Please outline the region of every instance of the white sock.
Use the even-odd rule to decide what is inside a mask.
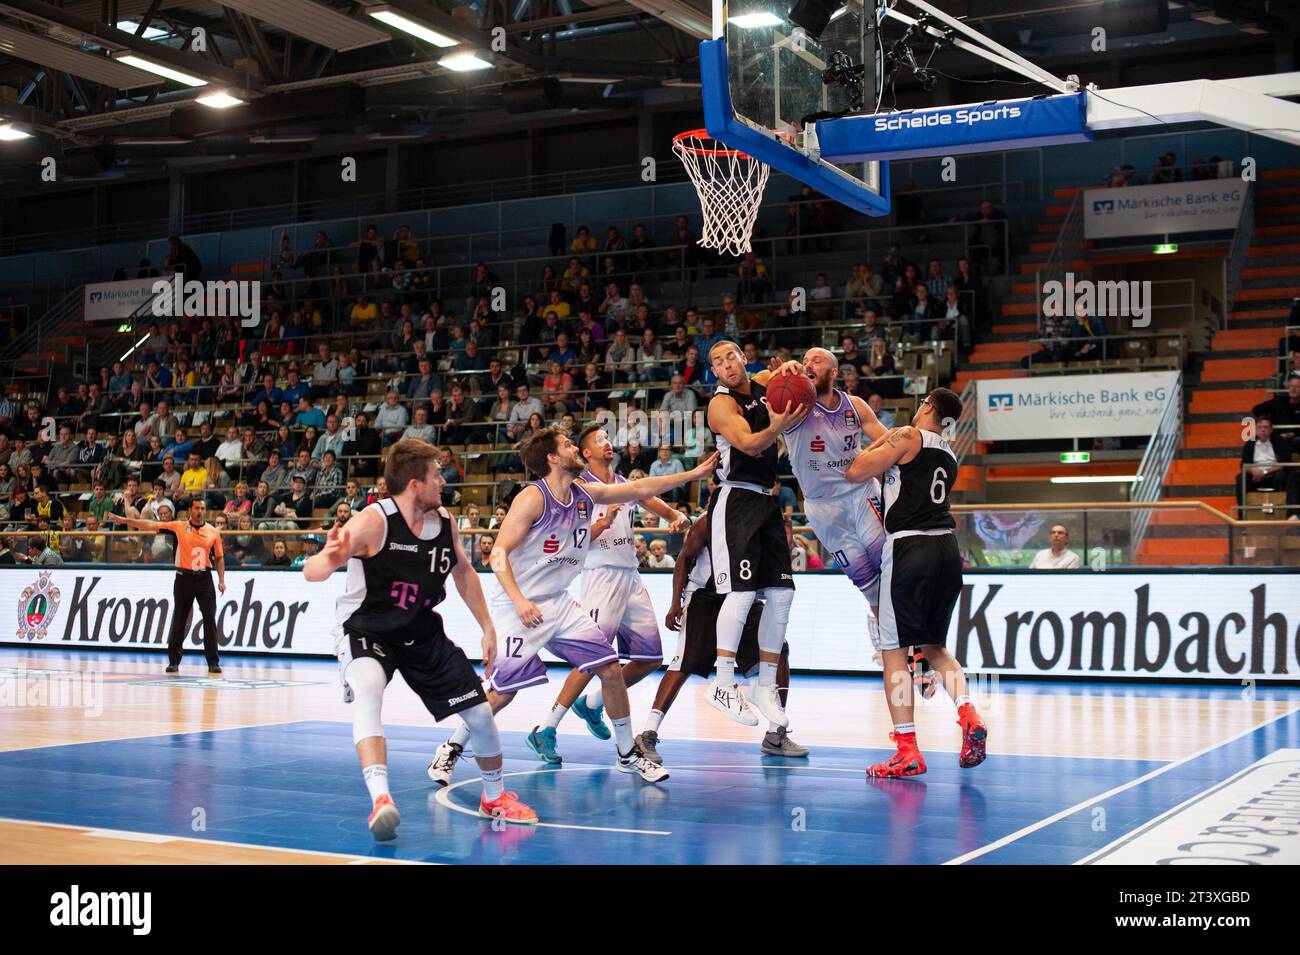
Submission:
[[[768,687],[775,687],[778,667],[778,663],[760,662],[759,666],[758,685]]]
[[[963,695],[956,698],[954,702],[957,708],[959,708],[964,705],[972,702],[970,695]]]
[[[779,733],[783,728],[778,724],[774,722],[769,721],[769,728],[768,732],[774,734]]]
[[[503,776],[503,766],[495,769],[479,769],[483,782],[483,791],[486,798],[489,803],[499,798],[504,791]]]
[[[665,715],[663,711],[656,709],[652,709],[648,717],[646,724],[646,732],[657,732],[660,727]]]
[[[897,734],[915,734],[915,726],[914,722],[907,722],[909,723],[895,724],[894,731]]]
[[[714,663],[717,671],[716,678],[717,685],[724,687],[730,687],[735,685],[735,658],[719,656]]]
[[[449,742],[454,743],[464,749],[470,738],[470,732],[467,725],[463,724],[455,730],[450,738]]]
[[[388,773],[386,765],[382,764],[374,764],[363,768],[363,777],[372,802],[382,795],[389,794]]]
[[[586,704],[589,708],[594,709],[603,706],[603,685],[598,681],[593,681],[593,685],[587,690],[585,697]]]
[[[553,706],[542,727],[557,728],[560,722],[568,711],[569,707],[562,705],[557,701]]]
[[[613,725],[619,755],[627,755],[633,749],[635,742],[631,727],[631,717],[629,715],[619,719],[610,718]]]

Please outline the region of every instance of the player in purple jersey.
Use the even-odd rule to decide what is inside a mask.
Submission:
[[[656,671],[664,661],[658,620],[638,568],[633,520],[637,504],[666,521],[672,533],[679,533],[690,527],[689,517],[655,497],[623,506],[598,507],[591,526],[590,549],[582,575],[580,601],[611,645],[616,645],[620,659],[629,661],[623,665],[624,684],[629,688]],[[555,752],[555,730],[571,707],[598,739],[609,740],[610,731],[603,721],[603,697],[600,684],[587,689],[592,675],[576,670],[570,673],[536,739],[531,745],[542,759]],[[578,435],[577,446],[588,467],[581,476],[585,488],[593,484],[624,484],[627,480],[612,470],[614,451],[605,428],[591,424]]]
[[[600,679],[616,739],[618,771],[637,774],[650,783],[669,776],[662,766],[646,758],[637,747],[631,727],[630,705],[617,654],[583,607],[566,592],[582,569],[587,555],[592,516],[597,505],[625,504],[666,493],[677,487],[708,475],[716,464],[716,454],[684,473],[613,484],[587,483],[577,479],[586,467],[573,441],[561,430],[547,427],[530,438],[519,451],[525,465],[537,478],[513,500],[489,558],[497,581],[488,602],[494,624],[504,640],[504,651],[490,679],[489,701],[495,713],[508,705],[519,689],[547,682],[546,668],[538,656],[543,647],[583,672],[589,672]],[[428,770],[431,779],[445,786],[469,736],[462,729],[438,750]]]

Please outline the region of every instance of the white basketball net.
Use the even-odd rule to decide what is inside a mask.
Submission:
[[[728,149],[713,140],[703,129],[677,135],[673,141],[673,150],[681,160],[696,189],[701,204],[703,228],[699,244],[737,257],[751,251],[751,237],[771,167],[739,151]]]

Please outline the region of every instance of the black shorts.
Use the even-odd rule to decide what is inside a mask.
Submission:
[[[394,672],[400,672],[405,681],[437,721],[486,701],[487,697],[480,678],[461,649],[447,638],[439,623],[433,636],[424,634],[408,643],[402,640],[403,633],[373,635],[347,630],[348,648],[345,652],[353,659],[374,658],[383,667],[387,681],[391,681]],[[345,675],[348,661],[340,660]]]
[[[714,574],[713,583],[717,592],[723,594],[733,591],[752,591],[768,587],[794,587],[790,551],[779,501],[776,497],[736,487],[722,486],[716,493],[710,511],[710,550]]]
[[[676,655],[668,668],[707,678],[713,672],[717,654],[717,621],[724,597],[710,590],[695,590],[689,599],[685,613]],[[758,628],[763,606],[762,601],[756,600],[751,607],[737,652],[737,671],[746,676],[759,665]]]
[[[936,535],[921,534],[887,538],[882,557],[879,618],[880,649],[895,649],[909,646],[920,647],[944,644],[954,608],[962,590],[962,561],[954,533]]]

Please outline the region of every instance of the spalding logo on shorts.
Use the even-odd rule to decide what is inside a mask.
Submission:
[[[727,579],[727,574],[725,572],[718,574],[717,580],[718,584],[725,584]]]

